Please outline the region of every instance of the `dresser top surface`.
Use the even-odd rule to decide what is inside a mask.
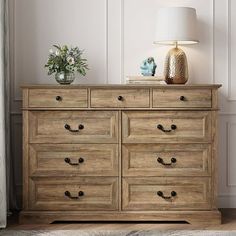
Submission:
[[[196,89],[200,88],[202,89],[206,88],[211,89],[216,89],[221,87],[223,85],[217,84],[197,84],[177,85],[178,84],[172,85],[174,84],[169,85],[149,84],[77,84],[69,85],[49,84],[26,84],[21,86],[21,88],[38,89],[69,89],[88,88],[110,88],[108,89],[115,88],[124,88],[122,89],[129,88],[151,88],[170,89]]]

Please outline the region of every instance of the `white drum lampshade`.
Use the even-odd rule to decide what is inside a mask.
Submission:
[[[167,83],[176,83],[183,84],[187,82],[188,78],[188,72],[187,59],[185,54],[182,50],[178,48],[178,45],[187,44],[193,44],[198,43],[197,30],[197,17],[195,8],[183,7],[168,7],[166,8],[162,8],[158,11],[156,24],[155,39],[154,43],[161,44],[171,44],[175,45],[175,48],[171,49],[168,54],[166,59],[164,75]]]

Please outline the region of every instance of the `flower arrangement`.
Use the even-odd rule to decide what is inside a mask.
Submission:
[[[73,47],[69,48],[67,45],[61,46],[57,45],[53,45],[53,47],[57,50],[50,49],[49,54],[48,60],[45,66],[48,70],[48,75],[51,75],[55,73],[58,74],[74,74],[77,72],[82,75],[85,76],[86,74],[86,70],[88,70],[88,67],[87,60],[82,58],[83,51],[82,51],[77,47]]]

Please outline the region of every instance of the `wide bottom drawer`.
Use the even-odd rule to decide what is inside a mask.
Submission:
[[[123,210],[166,210],[181,209],[185,210],[196,209],[211,209],[211,187],[211,183],[210,178],[202,177],[159,177],[147,178],[123,178],[122,182],[123,192],[123,199],[122,206]]]
[[[29,206],[30,210],[71,210],[69,211],[78,210],[118,210],[118,178],[114,177],[88,177],[64,178],[66,177],[54,178],[50,177],[44,178],[39,177],[35,177],[30,179],[29,186],[30,191],[29,198]]]

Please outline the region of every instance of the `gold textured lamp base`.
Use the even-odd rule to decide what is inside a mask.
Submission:
[[[164,74],[165,80],[167,84],[185,84],[188,80],[188,68],[187,59],[186,55],[183,50],[177,47],[175,47],[169,51],[166,57],[164,72]]]

